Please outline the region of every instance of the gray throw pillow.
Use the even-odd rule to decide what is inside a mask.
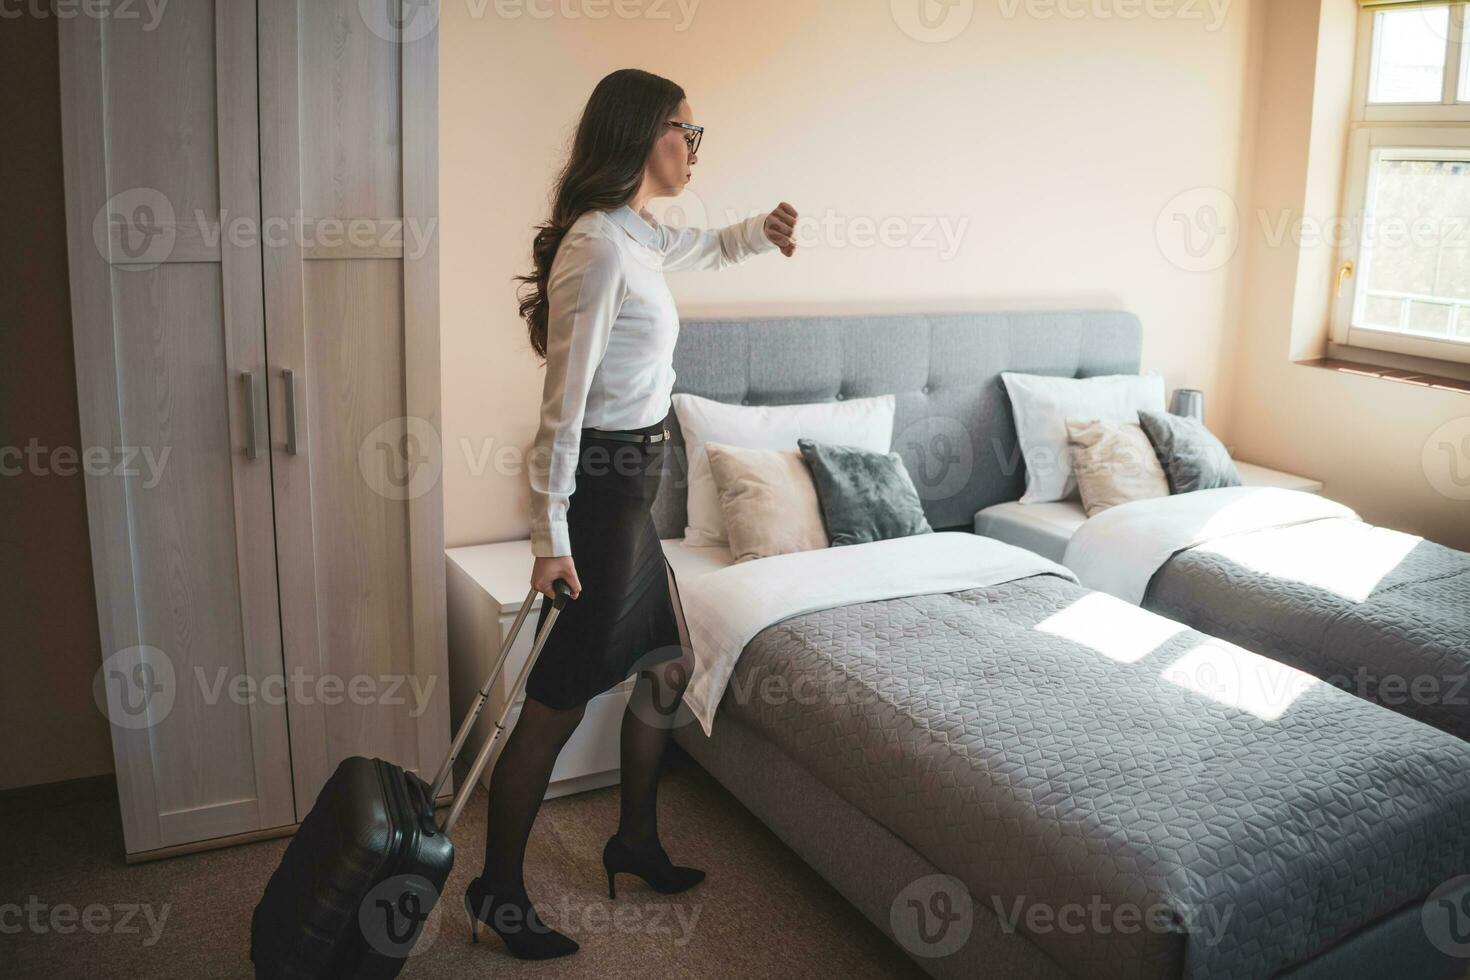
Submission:
[[[806,437],[797,440],[803,458],[812,472],[830,544],[834,546],[861,543],[932,532],[914,485],[899,454],[895,452],[881,453],[859,447],[819,443]]]
[[[1141,411],[1139,415],[1140,424],[1154,447],[1167,478],[1171,494],[1180,494],[1201,490],[1242,485],[1242,480],[1224,445],[1200,421],[1163,412]]]

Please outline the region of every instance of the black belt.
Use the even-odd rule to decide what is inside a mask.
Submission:
[[[609,439],[649,444],[659,443],[670,438],[670,432],[666,427],[659,433],[640,433],[621,431],[608,431],[589,427],[583,429],[583,434],[597,438]]]

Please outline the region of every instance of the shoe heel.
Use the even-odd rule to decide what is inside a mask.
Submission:
[[[609,871],[608,874],[608,879],[609,899],[616,899],[615,882],[615,872]]]
[[[478,944],[478,937],[479,921],[474,912],[468,895],[466,895],[462,902],[468,921],[472,942]]]

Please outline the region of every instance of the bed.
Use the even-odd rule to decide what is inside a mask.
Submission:
[[[1302,492],[1252,484],[1252,468],[1242,466],[1246,489],[1227,488],[1132,502],[1105,510],[1089,520],[1076,500],[1039,504],[1003,503],[983,508],[975,517],[976,532],[1057,560],[1078,574],[1082,583],[1298,668],[1358,695],[1470,740],[1470,555],[1415,536],[1365,523],[1349,507]]]
[[[1067,549],[1073,537],[1088,519],[1080,500],[1074,499],[1060,501],[1026,504],[1011,500],[984,507],[974,515],[974,531],[980,534],[1033,551],[1055,561],[1064,563]],[[1237,469],[1245,485],[1267,487],[1280,486],[1284,475],[1262,467],[1237,461]]]
[[[682,437],[674,420],[671,462],[653,512],[678,581],[698,660],[677,742],[934,977],[1458,976],[1465,970],[1425,929],[1426,898],[1465,895],[1470,861],[1470,744],[1279,664],[1077,584],[1073,572],[1036,554],[973,534],[976,511],[1019,496],[1022,477],[999,371],[1086,375],[1137,371],[1139,331],[1133,316],[1105,310],[997,314],[684,322],[675,356],[676,390],[742,404],[783,404],[896,393],[895,446],[914,478],[935,533],[740,563],[678,543],[684,524]]]

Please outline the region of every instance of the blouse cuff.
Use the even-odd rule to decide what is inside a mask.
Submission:
[[[532,551],[533,557],[559,557],[571,555],[569,535],[567,522],[554,520],[543,526],[533,527],[531,535]]]
[[[765,234],[764,223],[770,212],[766,212],[754,216],[746,221],[746,243],[754,253],[760,253],[777,249],[778,245]]]

